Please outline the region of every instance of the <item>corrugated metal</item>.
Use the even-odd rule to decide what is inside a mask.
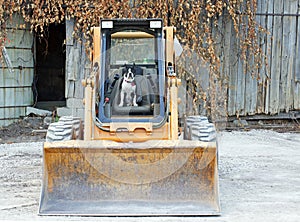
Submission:
[[[33,96],[31,86],[34,75],[34,56],[32,51],[33,41],[34,41],[33,36],[28,29],[19,29],[24,22],[19,16],[15,15],[8,25],[8,40],[5,46],[9,59],[11,62],[12,67],[7,67],[7,63],[0,63],[0,126],[8,125],[17,120],[20,116],[24,116],[26,112],[26,107],[33,105]]]

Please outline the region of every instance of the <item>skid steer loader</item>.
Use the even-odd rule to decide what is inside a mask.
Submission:
[[[176,76],[174,58],[174,27],[163,27],[162,19],[102,19],[99,26],[93,29],[94,42],[93,59],[93,70],[88,78],[82,82],[85,89],[85,110],[84,123],[77,117],[61,117],[58,122],[52,123],[49,127],[43,149],[43,179],[39,211],[39,215],[137,216],[148,215],[220,215],[219,201],[216,133],[214,125],[208,122],[207,117],[195,116],[186,116],[184,126],[178,127],[178,88],[181,82]],[[120,106],[123,74],[127,67],[131,67],[135,74],[135,89],[137,106],[128,105]]]

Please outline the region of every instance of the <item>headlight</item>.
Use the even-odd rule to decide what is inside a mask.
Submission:
[[[101,24],[101,28],[104,29],[108,29],[113,28],[113,21],[102,21]]]
[[[157,20],[159,21],[152,20],[154,21],[150,21],[150,28],[162,28],[162,21]]]

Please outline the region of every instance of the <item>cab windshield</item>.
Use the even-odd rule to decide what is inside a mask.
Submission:
[[[115,65],[134,64],[138,65],[141,64],[150,65],[154,65],[156,60],[155,51],[155,40],[154,36],[145,32],[136,31],[130,30],[125,30],[127,31],[118,32],[111,35],[110,61],[110,65]]]

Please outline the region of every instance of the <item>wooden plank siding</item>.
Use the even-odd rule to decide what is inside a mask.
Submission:
[[[279,107],[280,79],[281,71],[282,49],[282,27],[282,17],[280,16],[274,16],[273,20],[272,51],[271,59],[272,59],[271,73],[270,79],[271,77],[270,86],[270,100],[269,109],[271,114],[278,113],[279,111]],[[276,13],[282,14],[283,12],[283,1],[281,0],[274,0],[274,8],[273,12]]]
[[[256,65],[253,58],[245,62],[238,57],[242,50],[238,46],[241,40],[237,39],[233,25],[228,15],[224,14],[220,17],[217,28],[213,27],[213,32],[216,42],[216,52],[221,56],[221,85],[217,86],[216,98],[220,100],[216,104],[220,104],[225,101],[226,108],[218,111],[223,115],[234,116],[241,116],[261,114],[275,115],[281,112],[288,112],[300,109],[300,26],[299,9],[300,0],[290,0],[286,1],[278,0],[258,0],[258,4],[256,20],[261,27],[267,30],[270,34],[262,33],[259,34],[259,43],[265,56],[261,58],[262,66],[257,68],[257,73],[251,73],[246,71],[249,66],[255,67]],[[65,94],[67,101],[67,107],[69,114],[76,115],[84,109],[80,102],[83,97],[83,89],[81,86],[81,80],[89,75],[90,67],[90,63],[87,57],[83,44],[77,42],[72,36],[74,25],[74,20],[66,20],[66,90]],[[194,75],[200,84],[200,92],[204,90],[208,96],[212,93],[209,84],[209,73],[207,65],[201,65],[201,59],[190,52],[183,55],[190,56],[184,63],[185,69]],[[182,100],[186,102],[186,112],[190,112],[193,106],[192,101],[185,100],[190,96],[188,95]],[[201,103],[199,109],[199,113],[205,114],[205,103]],[[191,87],[189,82],[185,83],[187,88]],[[247,22],[247,16],[241,17]],[[199,67],[193,67],[195,63]],[[240,26],[240,31],[244,28]],[[196,68],[200,67],[200,71]]]
[[[216,96],[220,103],[224,102],[226,106],[220,110],[222,115],[235,116],[241,116],[261,114],[275,115],[281,112],[300,111],[300,0],[257,0],[258,7],[256,21],[270,33],[259,33],[259,43],[266,57],[261,57],[262,66],[257,69],[257,73],[250,73],[246,71],[248,66],[256,66],[254,59],[249,59],[246,63],[239,58],[241,51],[239,44],[241,40],[237,39],[233,25],[226,13],[220,16],[217,27],[212,28],[216,43],[216,51],[220,56],[221,85],[217,86]],[[34,38],[28,27],[19,26],[24,23],[17,15],[8,24],[8,41],[6,45],[6,49],[12,63],[13,73],[10,72],[5,63],[0,63],[0,125],[6,124],[12,120],[16,119],[25,114],[25,107],[33,104],[31,88],[34,72],[34,53],[33,48]],[[84,96],[84,90],[81,84],[81,80],[87,77],[90,72],[91,64],[83,44],[73,39],[74,19],[66,20],[66,63],[65,94],[67,107],[60,108],[60,115],[68,115],[83,116],[83,109],[82,100]],[[208,97],[212,92],[209,83],[209,65],[204,63],[194,52],[183,52],[188,58],[184,63],[184,68],[195,76],[199,83],[201,88],[198,92],[204,91]],[[194,105],[190,99],[191,95],[186,95],[183,100],[186,107],[186,112],[190,112]],[[206,114],[205,108],[206,100],[199,106],[199,113]],[[189,81],[183,84],[186,88],[191,87]],[[247,20],[246,16],[241,19]]]
[[[28,25],[23,28],[24,20],[20,16],[14,15],[11,20],[7,23],[8,39],[5,46],[6,51],[11,62],[12,67],[8,67],[5,62],[0,63],[0,126],[6,126],[20,118],[20,116],[25,116],[26,112],[26,107],[33,105],[33,96],[31,87],[34,74],[34,55],[32,50],[34,41],[33,36],[28,27]]]
[[[268,114],[273,115],[281,112],[300,111],[300,25],[299,10],[300,0],[290,0],[286,1],[278,0],[268,0],[270,1],[259,0],[256,21],[264,28],[268,30],[269,34],[259,34],[259,43],[265,55],[267,60],[263,56],[261,59],[264,65],[257,70],[258,76],[245,73],[245,63],[235,56],[231,54],[230,58],[225,58],[221,60],[224,62],[229,61],[230,66],[224,71],[225,64],[222,68],[222,72],[228,73],[228,101],[227,112],[229,116],[242,115]],[[230,52],[240,52],[236,45],[238,41],[232,33],[228,32],[224,32],[231,43]],[[225,46],[222,55],[229,55]],[[247,64],[252,65],[254,61],[250,60]]]
[[[91,63],[89,59],[83,43],[77,41],[73,36],[74,26],[75,22],[73,18],[69,20],[66,20],[66,67],[65,90],[65,95],[67,107],[59,108],[57,110],[59,116],[66,115],[78,116],[82,118],[84,117],[84,107],[82,101],[84,94],[84,88],[82,87],[81,80],[89,76],[91,67]]]
[[[265,111],[266,93],[266,89],[268,78],[268,74],[266,73],[267,69],[268,68],[264,65],[265,66],[258,67],[258,72],[257,93],[257,112],[260,113],[264,113]],[[258,37],[259,37],[259,43],[262,47],[262,50],[265,54],[267,51],[267,37],[264,33],[260,33]],[[267,13],[267,2],[265,1],[259,1],[257,11],[261,13]],[[266,27],[267,22],[267,18],[264,16],[260,16],[256,18],[257,23],[261,25],[262,27]],[[260,61],[263,64],[266,60],[263,56]]]
[[[270,34],[260,33],[259,38],[259,43],[266,57],[261,57],[262,66],[257,68],[257,73],[250,73],[246,71],[249,66],[256,66],[253,58],[246,63],[238,57],[242,50],[238,46],[241,40],[237,39],[233,25],[228,15],[224,14],[220,17],[217,28],[212,28],[216,44],[216,51],[220,56],[221,85],[218,85],[215,97],[217,98],[217,105],[225,103],[226,107],[220,109],[218,112],[222,114],[219,118],[223,119],[224,115],[233,116],[243,116],[260,114],[275,115],[281,112],[287,112],[296,110],[300,110],[300,25],[299,10],[300,0],[289,0],[285,1],[279,0],[257,0],[258,6],[256,20],[261,27],[266,29]],[[67,102],[67,107],[58,109],[59,114],[74,115],[80,115],[83,111],[83,107],[81,101],[83,97],[83,87],[81,87],[81,80],[89,75],[90,68],[91,64],[88,59],[83,44],[79,43],[71,36],[74,28],[74,19],[66,20],[66,90],[65,94]],[[208,102],[212,92],[209,83],[210,76],[207,64],[203,64],[202,60],[192,52],[184,52],[183,55],[187,57],[184,63],[184,69],[193,74],[200,84],[199,92],[204,92],[208,97]],[[191,95],[186,95],[183,99],[185,105],[185,113],[190,113],[194,106],[191,100]],[[200,104],[199,113],[206,114],[206,110],[205,102]],[[191,87],[190,81],[183,81],[183,85],[187,88]],[[247,21],[246,15],[243,19]],[[240,26],[240,31],[244,28]],[[180,91],[185,91],[182,87]],[[181,108],[181,113],[184,112]]]
[[[300,109],[300,16],[298,16],[296,22],[297,32],[296,36],[295,55],[295,76],[293,77],[295,86],[294,89],[294,96],[293,105],[295,109]],[[300,9],[299,4],[300,6],[300,0],[298,0],[298,5],[297,14],[300,14]]]

